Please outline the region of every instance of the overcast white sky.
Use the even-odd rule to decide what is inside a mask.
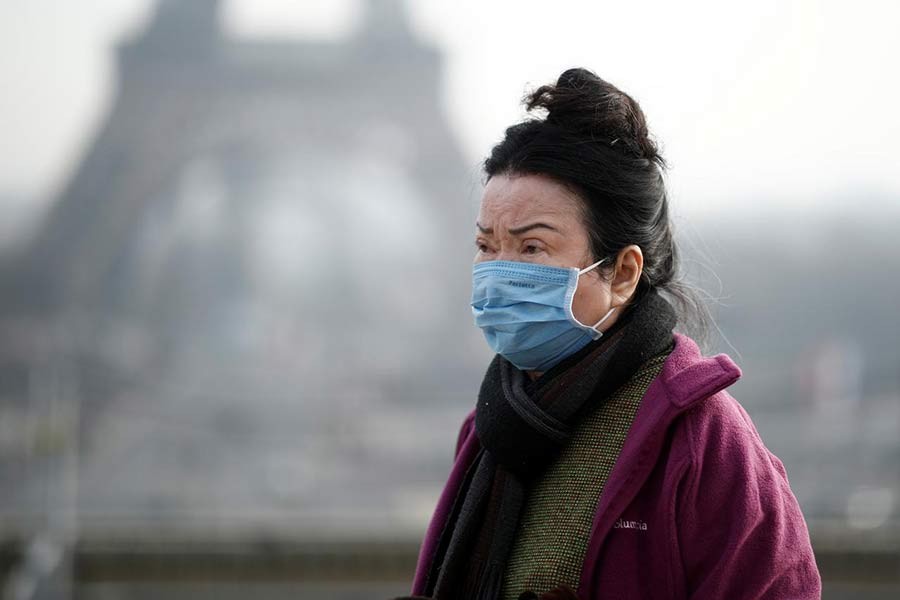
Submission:
[[[527,87],[551,81],[567,66],[586,66],[634,96],[641,103],[671,165],[669,189],[681,210],[731,209],[764,199],[803,206],[830,192],[856,190],[900,196],[900,161],[895,144],[900,132],[900,82],[898,78],[900,3],[863,0],[851,2],[802,0],[616,2],[561,0],[551,2],[463,0],[416,0],[408,4],[415,29],[446,53],[445,108],[469,160],[474,166],[507,127],[523,115],[518,101]],[[65,181],[107,106],[114,83],[113,43],[140,25],[153,4],[147,0],[3,0],[0,4],[0,131],[0,203],[0,215],[15,208],[3,193],[28,198],[31,206],[42,207]],[[226,0],[226,24],[235,34],[334,37],[353,29],[361,3],[349,0]]]

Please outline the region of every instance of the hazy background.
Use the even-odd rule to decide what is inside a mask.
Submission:
[[[809,524],[828,598],[894,598],[900,589],[900,241],[900,163],[892,145],[900,132],[898,7],[882,2],[635,3],[422,1],[148,0],[5,0],[0,6],[0,388],[0,585],[5,598],[260,597],[385,598],[407,590],[419,542],[450,464],[459,421],[471,408],[489,353],[467,310],[473,227],[481,186],[479,163],[507,126],[522,118],[521,95],[571,66],[589,67],[639,100],[670,167],[669,190],[687,276],[706,290],[719,327],[706,352],[728,352],[744,370],[732,393],[748,409],[766,443],[784,462]]]

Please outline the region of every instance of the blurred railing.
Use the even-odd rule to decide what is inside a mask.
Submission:
[[[144,531],[80,539],[67,551],[47,540],[7,540],[0,548],[0,579],[7,598],[44,597],[70,597],[108,600],[118,598],[160,597],[164,598],[243,597],[251,590],[258,600],[284,598],[353,599],[389,598],[406,592],[412,580],[420,539],[291,539],[287,537],[232,538],[221,534],[178,536]],[[812,535],[826,600],[874,600],[900,597],[900,551],[897,528],[874,537],[850,536],[826,529]],[[55,567],[41,574],[41,562]],[[16,595],[13,591],[32,591],[32,595]],[[25,586],[27,577],[39,579]]]

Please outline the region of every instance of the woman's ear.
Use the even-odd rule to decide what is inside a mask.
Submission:
[[[631,299],[639,282],[643,266],[643,255],[639,246],[633,244],[621,249],[617,256],[614,275],[610,283],[610,293],[613,306],[624,306]]]

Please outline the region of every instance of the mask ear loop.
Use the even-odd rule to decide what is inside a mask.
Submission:
[[[596,323],[592,326],[580,323],[572,311],[571,303],[574,299],[574,293],[577,288],[577,277],[576,280],[576,285],[571,294],[571,297],[569,303],[569,311],[573,320],[583,327],[591,329],[598,335],[593,339],[600,339],[604,333],[596,329],[596,327],[603,323],[612,313],[617,307],[613,307]],[[579,276],[593,269],[608,259],[604,258],[583,269],[578,271],[578,276]]]
[[[593,269],[600,264],[607,260],[608,259],[604,258],[583,269],[579,270],[579,276],[584,273],[589,271]]]
[[[617,307],[613,307],[606,313],[607,314],[591,327],[593,329],[602,336],[603,332],[596,329],[599,325],[603,323],[612,313]]]

